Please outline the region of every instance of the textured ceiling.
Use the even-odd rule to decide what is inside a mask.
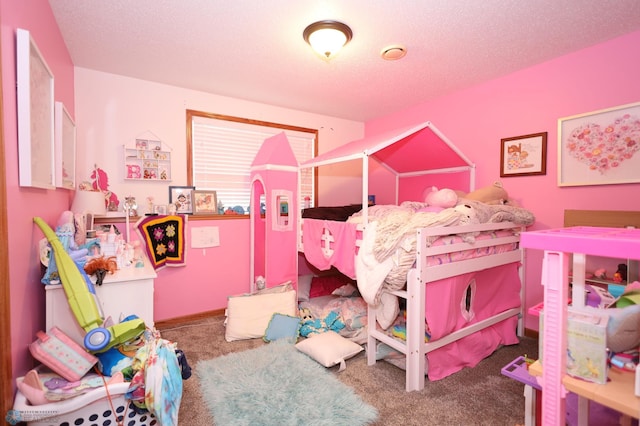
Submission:
[[[48,0],[76,66],[242,99],[359,121],[366,121],[553,58],[640,29],[640,0],[634,0],[348,0],[299,1],[295,0]],[[301,37],[307,24],[324,19],[340,20],[353,29],[353,39],[332,61],[326,62],[314,53]],[[384,47],[398,43],[405,44],[408,54],[400,61],[385,61],[378,56]]]

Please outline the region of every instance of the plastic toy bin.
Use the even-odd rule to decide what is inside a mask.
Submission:
[[[19,390],[16,394],[13,410],[8,413],[6,419],[11,424],[22,422],[32,426],[71,426],[80,424],[90,426],[123,424],[129,426],[152,426],[158,423],[154,416],[147,412],[140,414],[128,407],[129,401],[124,398],[129,386],[129,382],[112,384],[107,387],[98,388],[76,397],[67,400],[40,405],[30,405],[26,398]]]

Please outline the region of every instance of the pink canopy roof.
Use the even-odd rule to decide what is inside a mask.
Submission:
[[[430,122],[426,122],[419,125],[408,127],[374,135],[350,142],[318,156],[301,164],[303,168],[332,164],[345,161],[372,157],[398,174],[454,168],[473,168],[473,163],[468,159]]]

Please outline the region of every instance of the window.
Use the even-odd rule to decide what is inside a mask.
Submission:
[[[298,162],[301,163],[315,156],[317,152],[317,130],[195,111],[187,109],[187,131],[188,185],[194,186],[199,190],[209,190],[216,191],[219,211],[231,209],[241,214],[248,214],[250,197],[250,165],[265,139],[284,131]],[[303,207],[306,196],[315,201],[317,178],[312,169],[300,170],[301,188],[299,205]]]

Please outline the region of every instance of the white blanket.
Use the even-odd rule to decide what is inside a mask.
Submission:
[[[381,297],[385,278],[391,270],[393,266],[393,262],[390,257],[381,262],[377,261],[373,251],[375,246],[377,222],[370,222],[367,227],[362,239],[360,248],[356,257],[356,274],[358,286],[360,293],[367,304],[376,307],[380,307],[377,316],[378,321],[384,329],[388,328],[398,314],[397,299],[395,305],[387,303],[386,310],[384,305],[381,305]],[[389,317],[391,317],[391,322],[387,322]]]
[[[365,229],[360,249],[356,258],[356,276],[360,292],[367,304],[379,308],[376,317],[382,329],[390,328],[398,313],[398,303],[397,298],[383,290],[397,290],[405,287],[407,271],[413,266],[415,260],[416,230],[425,227],[450,226],[469,224],[470,217],[461,210],[452,208],[445,209],[437,213],[431,212],[415,212],[419,208],[425,206],[420,203],[404,203],[400,206],[375,206],[369,209],[369,223]],[[533,214],[526,209],[509,206],[494,206],[467,200],[460,200],[473,210],[473,221],[477,223],[509,221],[524,225],[531,225],[534,220]],[[463,239],[471,243],[475,240],[472,235],[464,235]],[[356,215],[348,220],[357,222],[360,218]]]

